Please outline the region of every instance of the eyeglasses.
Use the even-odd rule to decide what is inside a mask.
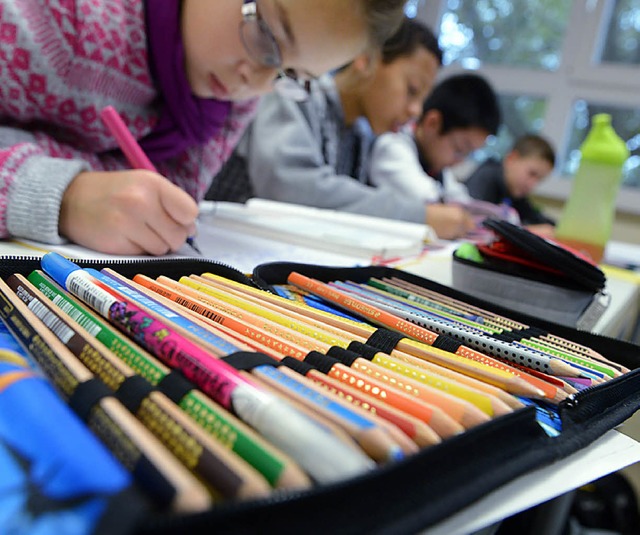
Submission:
[[[257,1],[244,0],[241,10],[242,16],[240,27],[240,35],[242,43],[249,54],[254,60],[265,67],[274,68],[278,70],[274,85],[274,89],[283,96],[298,101],[303,101],[308,97],[310,86],[310,80],[300,78],[295,71],[288,69],[282,69],[282,57],[280,48],[272,32],[258,13]]]

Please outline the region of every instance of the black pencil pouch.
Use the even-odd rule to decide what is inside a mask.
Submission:
[[[492,231],[495,237],[490,243],[476,246],[464,243],[453,253],[452,268],[452,286],[475,296],[521,312],[550,319],[555,322],[585,330],[592,329],[608,306],[610,298],[605,289],[606,279],[604,273],[588,259],[558,243],[543,238],[525,229],[504,221],[487,219],[482,224]]]
[[[417,276],[388,267],[338,268],[305,264],[275,263],[257,266],[251,278],[228,266],[200,259],[171,260],[151,259],[147,261],[129,262],[75,261],[82,267],[110,267],[129,277],[139,273],[154,277],[162,274],[173,278],[206,271],[267,290],[273,285],[285,283],[292,270],[323,281],[346,280],[363,282],[370,277],[394,276],[490,310],[588,346],[633,370],[621,377],[582,392],[559,408],[564,430],[559,437],[550,438],[538,424],[532,407],[524,408],[476,427],[396,463],[386,465],[364,475],[337,483],[317,486],[305,491],[275,493],[266,499],[221,503],[200,514],[145,515],[132,532],[136,534],[263,533],[413,533],[434,525],[516,477],[563,458],[585,446],[630,417],[640,406],[640,348],[632,344],[591,334],[510,311]],[[0,267],[0,276],[5,277],[16,272],[27,274],[40,265],[37,258],[28,260],[3,258]]]

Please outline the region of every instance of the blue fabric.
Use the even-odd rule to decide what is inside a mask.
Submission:
[[[0,361],[0,525],[3,533],[28,533],[32,535],[81,535],[92,533],[108,506],[109,498],[131,486],[131,476],[112,455],[64,403],[48,382],[33,369]]]

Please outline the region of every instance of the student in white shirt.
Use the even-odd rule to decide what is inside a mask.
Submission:
[[[422,113],[413,129],[395,133],[391,132],[382,135],[375,142],[369,162],[369,180],[378,187],[390,187],[410,198],[417,198],[426,203],[452,203],[469,201],[470,197],[466,187],[453,176],[450,167],[463,161],[469,154],[483,146],[488,136],[496,134],[501,118],[496,94],[488,82],[482,77],[473,73],[463,73],[446,78],[435,87],[424,103]]]

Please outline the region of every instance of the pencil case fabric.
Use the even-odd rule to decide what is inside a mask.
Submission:
[[[200,514],[147,514],[130,532],[135,534],[232,533],[277,532],[282,533],[410,533],[432,526],[518,476],[562,458],[591,442],[629,417],[640,405],[640,373],[636,370],[599,387],[578,394],[572,402],[561,408],[564,430],[560,437],[550,438],[537,423],[534,408],[527,407],[480,425],[398,462],[380,467],[363,475],[335,483],[319,485],[303,491],[280,491],[265,498],[236,502],[223,502]],[[262,289],[272,289],[272,285],[284,283],[293,270],[324,281],[345,280],[364,281],[371,277],[395,276],[505,315],[510,312],[429,280],[387,267],[337,268],[303,264],[281,263],[267,264],[257,267],[251,278],[228,266],[200,259],[169,260],[152,259],[138,262],[113,262],[74,260],[81,267],[101,268],[109,267],[128,277],[141,273],[151,276],[166,275],[172,278],[208,271]],[[634,369],[640,366],[640,350],[636,346],[538,320],[537,326],[591,347]],[[0,276],[5,277],[13,273],[27,274],[39,267],[39,259],[5,259],[0,262]],[[535,320],[524,315],[510,313],[533,325]]]
[[[60,399],[45,379],[30,368],[13,363],[0,361],[0,522],[4,533],[25,533],[82,535],[86,533],[122,535],[129,533],[145,509],[145,501],[134,489],[130,475]]]
[[[586,330],[592,329],[608,307],[610,297],[605,292],[599,291],[595,292],[558,283],[549,276],[545,282],[539,277],[533,278],[516,273],[520,271],[516,265],[502,265],[494,259],[478,261],[465,258],[456,250],[452,263],[452,283],[455,288],[477,297],[523,313],[527,313],[540,318],[544,317],[554,322]]]
[[[483,427],[482,433],[466,432],[457,439],[462,455],[456,458],[455,468],[450,466],[434,474],[453,478],[458,474],[461,478],[450,486],[458,489],[457,499],[440,493],[434,503],[446,510],[446,516],[505,482],[534,468],[554,462],[588,445],[608,431],[628,419],[640,406],[640,347],[630,343],[591,333],[522,313],[412,274],[384,266],[345,268],[288,263],[271,263],[258,266],[253,273],[253,281],[264,287],[285,284],[290,273],[294,271],[324,282],[341,281],[365,282],[370,278],[396,277],[405,281],[513,319],[545,332],[549,332],[591,348],[614,361],[629,368],[631,372],[604,384],[581,391],[568,400],[561,402],[559,411],[562,422],[562,433],[555,438],[536,433],[535,415],[526,411],[517,418],[499,419]],[[421,462],[430,466],[429,457],[438,455],[438,449],[449,451],[450,441],[420,453]],[[464,474],[477,474],[482,493],[476,493],[476,477],[469,486],[470,478]],[[509,473],[505,479],[496,482],[496,470]],[[440,481],[432,480],[430,471],[429,482],[440,486]],[[475,452],[471,459],[468,454],[469,450]]]
[[[591,330],[607,308],[610,299],[605,290],[606,278],[603,272],[588,259],[561,245],[542,238],[524,229],[504,221],[486,220],[483,224],[495,233],[495,239],[489,243],[480,245],[463,244],[453,253],[452,270],[452,282],[454,287],[477,297],[535,316],[547,318],[555,322],[585,330]]]

